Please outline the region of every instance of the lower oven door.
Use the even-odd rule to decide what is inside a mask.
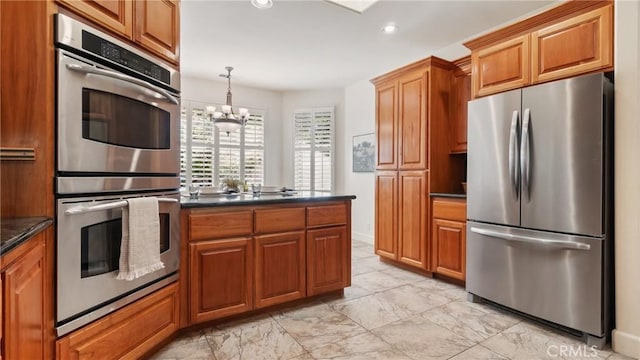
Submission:
[[[135,195],[74,198],[59,199],[57,203],[57,317],[58,336],[66,333],[145,295],[153,285],[159,282],[167,283],[168,278],[175,279],[179,264],[179,225],[180,195],[176,191],[169,193],[148,193]],[[158,198],[159,206],[161,260],[164,264],[164,268],[145,275],[132,281],[117,280],[122,232],[122,207],[127,205],[125,199],[139,196],[154,196]]]

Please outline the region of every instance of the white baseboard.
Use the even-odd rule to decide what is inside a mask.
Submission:
[[[370,234],[368,234],[357,232],[352,231],[352,239],[361,241],[366,242],[370,244],[374,244],[374,236]]]
[[[614,351],[623,355],[631,357],[636,359],[640,359],[640,336],[638,336],[620,331],[621,330],[614,329],[612,333],[612,346]]]

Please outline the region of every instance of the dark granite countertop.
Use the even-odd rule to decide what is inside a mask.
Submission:
[[[192,199],[187,196],[181,196],[181,208],[187,208],[209,207],[232,206],[255,205],[262,205],[284,203],[309,202],[335,201],[340,200],[352,200],[356,198],[354,195],[338,195],[329,193],[311,192],[297,192],[293,193],[264,193],[258,197],[255,197],[251,194],[213,195],[206,195],[200,194],[197,199]]]
[[[50,226],[53,222],[52,218],[44,217],[25,217],[21,218],[4,218],[0,219],[0,254],[4,255],[9,251],[13,249],[39,232]]]
[[[466,199],[467,196],[466,193],[430,193],[430,197],[435,197],[454,198],[461,198]]]

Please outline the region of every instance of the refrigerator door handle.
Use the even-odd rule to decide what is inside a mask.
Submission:
[[[551,246],[567,249],[578,250],[590,250],[591,246],[585,243],[551,239],[528,236],[518,235],[473,227],[469,231],[482,235],[500,238],[505,240],[512,241]]]
[[[527,199],[529,199],[530,185],[530,116],[530,109],[528,108],[524,110],[521,145],[520,154],[520,166],[522,186],[523,198],[524,200],[525,194]]]
[[[509,152],[509,174],[511,183],[511,187],[516,200],[519,198],[519,159],[518,153],[519,113],[517,110],[513,110],[512,119],[510,129]]]

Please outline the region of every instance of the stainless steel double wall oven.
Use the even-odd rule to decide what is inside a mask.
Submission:
[[[179,73],[166,63],[115,38],[64,15],[57,13],[55,35],[57,66],[57,148],[56,171],[57,215],[57,286],[56,324],[58,335],[63,335],[127,304],[177,279],[179,256],[179,115]],[[126,198],[153,196],[158,198],[161,239],[160,252],[165,268],[131,281],[116,280],[122,232],[122,208],[127,206]]]

